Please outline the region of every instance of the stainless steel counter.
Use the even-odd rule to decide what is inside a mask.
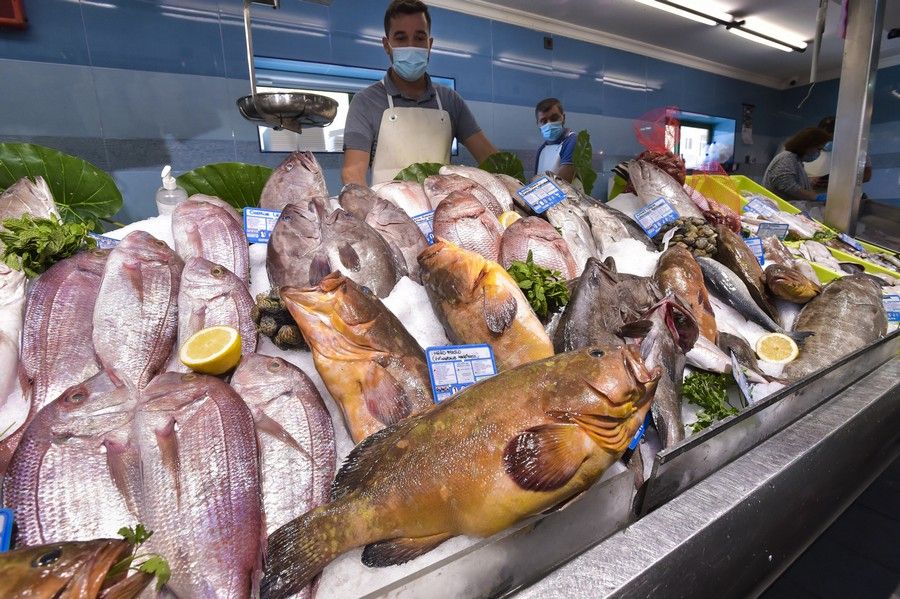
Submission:
[[[591,597],[752,597],[765,589],[848,505],[900,452],[900,359],[895,357],[798,420],[646,516],[574,559],[531,586],[517,593],[516,598]]]

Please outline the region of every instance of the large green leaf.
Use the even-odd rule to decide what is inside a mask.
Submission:
[[[40,145],[23,143],[0,143],[0,191],[4,190],[23,177],[41,176],[46,180],[64,222],[84,222],[97,229],[101,219],[109,218],[122,208],[123,200],[120,192],[111,176],[87,161]]]
[[[525,181],[524,167],[517,155],[511,152],[498,152],[491,155],[480,164],[479,168],[488,172],[498,174],[505,174],[513,177],[520,181]]]
[[[402,170],[395,176],[395,180],[404,181],[416,181],[422,184],[427,177],[439,174],[439,170],[444,165],[440,163],[415,163]]]
[[[576,174],[581,181],[586,194],[590,195],[597,177],[597,173],[592,169],[592,156],[593,152],[588,131],[582,130],[578,134],[573,155],[573,160],[576,171]]]
[[[176,179],[179,185],[190,195],[198,193],[215,196],[227,202],[239,210],[245,207],[253,207],[258,206],[262,190],[271,174],[273,169],[264,166],[233,162],[234,163],[219,163],[207,165],[182,174]]]

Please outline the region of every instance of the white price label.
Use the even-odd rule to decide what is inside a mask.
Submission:
[[[449,346],[429,347],[426,351],[426,355],[432,386],[433,395],[435,403],[439,403],[452,396],[461,390],[481,380],[494,376],[497,372],[496,365],[491,347],[487,345],[463,345],[461,346]]]

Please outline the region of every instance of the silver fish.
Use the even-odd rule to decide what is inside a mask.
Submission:
[[[179,597],[201,598],[205,597],[238,598],[256,596],[265,538],[257,444],[253,419],[249,409],[233,389],[217,378],[193,373],[164,373],[153,380],[142,393],[132,426],[134,442],[140,454],[141,484],[139,508],[140,522],[155,532],[146,549],[168,558],[172,574],[168,587]]]
[[[135,391],[109,372],[101,372],[84,382],[72,387],[38,413],[30,424],[11,461],[3,487],[3,503],[15,510],[20,542],[28,546],[66,540],[86,540],[104,537],[115,537],[120,527],[133,525],[138,519],[135,503],[139,462],[129,436],[136,396]]]
[[[178,295],[178,325],[177,342],[170,357],[168,370],[184,372],[189,371],[179,360],[179,349],[192,335],[205,328],[220,325],[229,326],[239,331],[241,337],[242,355],[256,351],[257,339],[257,330],[251,315],[255,302],[246,284],[225,267],[196,256],[186,262],[182,273]]]
[[[718,340],[717,344],[722,351],[729,356],[733,352],[739,364],[746,371],[746,375],[749,381],[756,383],[765,383],[770,381],[770,377],[764,374],[760,369],[754,351],[743,337],[720,331],[718,335]]]
[[[0,194],[0,222],[6,219],[19,218],[25,214],[29,214],[35,217],[48,218],[51,214],[59,216],[51,191],[43,177],[37,176],[33,181],[28,177],[24,177],[15,182]]]
[[[842,357],[872,343],[886,334],[888,322],[883,304],[880,284],[871,276],[863,274],[847,276],[833,281],[826,286],[821,293],[802,308],[795,324],[795,331],[813,335],[803,344],[798,358],[788,364],[783,371],[784,378],[795,381],[834,363]]]
[[[325,206],[317,200],[304,204],[290,204],[284,208],[274,228],[267,249],[267,269],[270,282],[273,287],[293,286],[304,287],[315,285],[331,272],[339,271],[356,282],[371,289],[379,298],[387,297],[398,279],[393,253],[387,242],[373,229],[363,221],[340,209],[326,215]]]
[[[460,165],[444,165],[439,171],[439,175],[458,175],[473,180],[484,188],[493,195],[499,204],[503,211],[511,211],[513,207],[513,200],[506,186],[502,183],[492,174],[475,167]]]
[[[442,200],[452,193],[457,191],[470,194],[483,204],[491,212],[498,217],[503,213],[503,208],[494,195],[475,180],[459,175],[435,175],[426,178],[423,185],[432,207],[436,209]]]
[[[127,236],[109,253],[94,310],[92,338],[96,354],[102,366],[115,371],[129,383],[141,390],[164,365],[172,350],[177,335],[177,297],[183,263],[165,243],[144,232],[134,231]]]
[[[632,160],[625,163],[630,180],[642,202],[646,205],[662,197],[683,217],[703,217],[700,210],[678,182],[669,175],[651,163],[641,160]]]
[[[243,218],[233,206],[227,202],[217,197],[204,194],[193,194],[188,199],[189,201],[198,202],[206,202],[219,207],[228,212],[241,227],[243,227]]]
[[[183,261],[196,257],[201,257],[225,267],[249,284],[249,255],[248,242],[242,225],[237,222],[228,210],[210,202],[188,200],[177,205],[172,215],[172,227],[176,252]]]
[[[499,262],[507,269],[513,261],[525,261],[530,251],[532,254],[534,263],[546,268],[560,272],[564,279],[572,279],[578,276],[577,267],[566,242],[553,226],[539,217],[526,217],[516,221],[505,230],[501,238]]]
[[[417,255],[429,245],[418,226],[407,213],[395,205],[377,195],[368,188],[349,183],[341,192],[339,202],[342,208],[357,218],[363,220],[383,237],[390,247],[399,276],[407,275],[416,282],[420,281]]]
[[[558,230],[568,246],[575,262],[577,274],[581,274],[589,258],[600,258],[587,217],[579,206],[573,202],[563,201],[549,208],[545,214],[550,223]]]
[[[800,246],[800,251],[804,258],[814,263],[818,264],[838,273],[842,273],[841,265],[832,255],[826,246],[818,242],[809,240],[811,241],[804,241]]]
[[[390,181],[372,187],[378,196],[390,202],[403,210],[412,218],[428,212],[433,209],[422,185],[415,181]]]
[[[261,193],[259,204],[261,208],[280,210],[284,208],[287,204],[304,202],[316,198],[325,199],[329,197],[327,187],[322,170],[312,152],[294,152],[272,172]]]
[[[692,348],[686,354],[686,364],[706,371],[725,374],[732,372],[732,365],[729,356],[724,353],[716,344],[701,335]]]
[[[517,191],[524,187],[524,183],[523,183],[514,177],[501,173],[493,174],[507,190],[511,197],[515,200]]]
[[[463,192],[452,192],[438,205],[434,215],[433,231],[435,239],[442,239],[470,251],[476,252],[488,260],[498,261],[502,228],[497,218],[480,202],[470,194]]]

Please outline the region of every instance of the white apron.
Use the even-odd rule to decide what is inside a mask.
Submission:
[[[392,180],[399,172],[414,163],[427,162],[446,164],[450,163],[450,151],[452,139],[452,128],[449,113],[443,109],[439,93],[435,90],[438,108],[402,107],[395,107],[391,95],[387,94],[389,107],[383,114],[379,129],[375,154],[372,169],[372,185]]]
[[[536,176],[541,176],[548,170],[558,174],[560,167],[560,154],[562,145],[562,141],[557,144],[550,144],[543,147],[539,156]],[[580,191],[584,191],[583,185],[577,175],[573,178],[572,185]]]

